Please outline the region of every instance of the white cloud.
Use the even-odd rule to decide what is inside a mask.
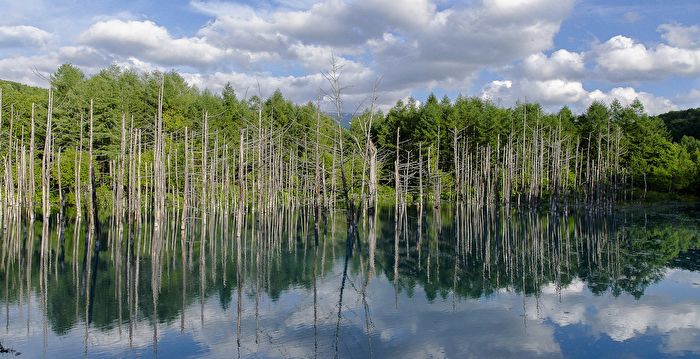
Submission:
[[[700,48],[700,26],[695,25],[693,26],[684,26],[677,24],[661,24],[658,30],[662,32],[662,37],[669,45],[682,48]]]
[[[434,6],[431,2],[423,0],[406,0],[398,2],[383,0],[376,0],[361,2],[351,2],[339,0],[329,0],[315,3],[305,10],[278,9],[271,11],[257,11],[248,6],[228,3],[196,1],[192,3],[195,8],[205,13],[216,16],[214,21],[201,29],[200,34],[211,37],[213,41],[252,50],[263,47],[279,49],[279,45],[298,41],[306,44],[329,45],[337,47],[359,46],[364,44],[367,40],[381,35],[385,31],[391,29],[418,26],[428,23],[434,14]],[[261,39],[263,43],[257,43]]]
[[[617,303],[613,303],[600,309],[594,319],[595,325],[599,330],[606,333],[615,341],[623,341],[645,333],[653,328],[663,333],[669,333],[679,329],[699,329],[700,317],[699,306],[695,303],[679,303],[668,306],[661,306],[656,303],[649,304],[639,303],[632,305]]]
[[[518,101],[539,102],[546,106],[548,105],[569,104],[585,104],[587,101],[588,92],[584,90],[581,82],[577,81],[570,81],[558,79],[548,80],[533,80],[522,79],[515,81],[508,80],[502,81],[493,81],[482,88],[481,97],[496,101],[500,100],[505,105],[511,105]]]
[[[328,89],[328,82],[320,72],[302,76],[277,76],[267,73],[219,72],[211,74],[189,73],[184,72],[182,76],[190,84],[202,88],[207,88],[213,91],[220,91],[226,83],[230,83],[239,97],[257,95],[258,82],[261,87],[262,96],[269,96],[277,89],[282,90],[285,97],[297,103],[304,103],[313,100],[322,94],[322,89]],[[354,111],[355,107],[367,100],[367,93],[372,90],[368,87],[373,84],[370,72],[363,72],[354,73],[349,71],[340,77],[344,84],[356,83],[368,85],[366,86],[354,86],[346,88],[343,97],[344,103],[348,104],[346,111]],[[384,92],[379,100],[380,108],[385,109],[392,105],[396,99],[405,94],[394,92]],[[330,104],[322,104],[322,106],[330,106]]]
[[[528,0],[518,3],[490,0],[467,5],[455,5],[439,10],[433,2],[425,0],[407,0],[399,1],[377,0],[358,2],[339,0],[326,0],[302,9],[257,10],[244,5],[216,2],[194,1],[193,7],[216,18],[200,30],[198,35],[217,47],[242,49],[254,53],[275,54],[267,58],[289,65],[298,64],[312,72],[327,68],[329,53],[333,52],[339,58],[347,60],[355,56],[362,56],[361,70],[384,77],[383,88],[388,91],[409,91],[417,87],[465,89],[479,70],[486,67],[503,65],[522,57],[551,47],[554,36],[572,8],[573,1]]]
[[[117,60],[112,63],[122,68],[132,70],[143,73],[149,73],[155,71],[162,71],[166,69],[155,65],[149,62],[142,61],[137,58],[133,57],[129,57],[122,60]]]
[[[687,108],[693,108],[700,107],[700,89],[691,89],[690,91],[684,94],[679,96],[676,100],[677,102]]]
[[[685,352],[700,353],[700,329],[696,328],[693,330],[685,330],[681,329],[673,331],[664,342],[662,349],[664,353],[672,354]]]
[[[511,89],[513,85],[513,82],[509,80],[494,80],[487,84],[482,88],[480,96],[485,99],[488,99],[493,101],[500,102],[506,96],[506,100],[510,100],[511,96]]]
[[[377,71],[383,74],[389,84],[395,82],[404,86],[414,87],[426,84],[449,88],[465,88],[476,72],[485,68],[493,68],[505,65],[525,56],[548,49],[552,46],[554,35],[558,32],[561,22],[570,12],[572,3],[568,1],[554,2],[533,0],[517,2],[499,1],[485,1],[479,5],[449,9],[439,12],[427,26],[417,29],[415,33],[409,33],[397,36],[386,37],[375,45],[374,58],[377,63]]]
[[[125,57],[136,57],[149,61],[168,66],[185,65],[198,66],[215,64],[231,53],[211,45],[201,38],[172,38],[165,27],[159,26],[150,21],[126,21],[113,19],[99,22],[92,25],[79,36],[80,42],[109,52],[109,53]]]
[[[49,75],[54,72],[61,63],[55,55],[51,54],[50,55],[28,56],[21,56],[4,58],[0,58],[0,73],[3,79],[19,82],[25,84],[37,86],[47,86]]]
[[[0,48],[5,47],[36,46],[40,47],[44,46],[53,39],[53,34],[33,26],[21,25],[16,26],[0,26]]]
[[[524,59],[522,65],[524,76],[530,79],[549,79],[564,78],[569,79],[582,77],[585,69],[584,58],[582,54],[574,52],[570,52],[564,49],[560,49],[552,53],[549,57],[540,52],[529,56]]]
[[[325,80],[321,74],[315,74],[303,76],[274,76],[266,73],[252,74],[237,72],[216,72],[209,75],[204,75],[197,73],[183,73],[182,76],[187,82],[200,88],[208,88],[214,91],[220,91],[226,83],[231,83],[237,93],[242,97],[247,93],[247,98],[257,94],[257,84],[260,83],[263,96],[269,96],[276,89],[283,89],[286,96],[296,102],[305,102],[315,98],[319,95],[319,89],[325,85]]]
[[[259,80],[270,92],[278,87],[294,101],[304,102],[314,98],[325,84],[317,75],[328,68],[331,54],[344,63],[343,83],[348,86],[346,102],[349,111],[366,97],[375,79],[382,76],[380,107],[385,108],[398,99],[432,90],[468,93],[474,84],[482,88],[482,96],[511,103],[515,98],[539,101],[552,108],[567,104],[582,108],[593,99],[636,96],[643,100],[651,112],[676,106],[670,100],[626,87],[641,81],[663,79],[673,76],[691,78],[700,75],[700,27],[668,23],[658,27],[662,43],[652,44],[621,35],[577,51],[552,48],[561,24],[574,10],[574,0],[482,0],[466,2],[443,2],[432,0],[270,0],[249,5],[240,2],[219,0],[191,0],[189,9],[210,17],[209,21],[184,32],[166,23],[156,23],[140,11],[115,9],[106,15],[95,6],[69,22],[64,19],[79,8],[74,4],[58,4],[53,9],[62,15],[37,23],[38,17],[48,17],[46,9],[36,15],[22,6],[10,5],[12,16],[0,23],[0,47],[12,48],[15,53],[5,55],[0,77],[37,84],[35,68],[44,73],[52,72],[51,66],[70,61],[90,74],[101,67],[115,64],[143,71],[173,69],[185,73],[188,81],[217,91],[227,79],[243,90]],[[604,92],[587,90],[588,80],[602,78],[615,84],[615,88]],[[489,70],[501,72],[507,80],[480,85],[480,75]],[[675,104],[698,103],[691,94],[674,97]],[[637,21],[641,16],[631,8],[623,15],[627,21]],[[5,25],[14,23],[31,24],[32,15],[35,23],[57,35],[32,26]],[[40,9],[51,7],[44,2]]]
[[[588,93],[583,87],[582,83],[577,81],[570,81],[555,79],[554,80],[536,81],[522,81],[520,86],[524,89],[528,89],[527,92],[531,94],[533,98],[539,98],[544,104],[574,103],[586,102]]]
[[[618,35],[601,44],[594,46],[593,51],[596,63],[605,76],[614,81],[634,81],[660,79],[675,75],[690,77],[700,75],[700,49],[689,47],[681,47],[673,45],[694,45],[691,41],[681,35],[690,32],[662,26],[660,30],[665,31],[664,36],[671,44],[659,44],[650,48],[626,36]]]
[[[62,62],[67,62],[77,66],[91,68],[93,67],[106,66],[110,63],[110,60],[106,54],[91,47],[79,45],[80,46],[65,46],[58,49],[58,56]]]
[[[599,90],[595,90],[588,95],[595,100],[600,100],[609,104],[612,100],[617,99],[624,105],[630,105],[635,99],[639,99],[644,106],[646,111],[651,114],[657,114],[679,109],[678,106],[669,99],[661,96],[657,96],[647,92],[642,91],[638,91],[631,87],[616,87],[606,93]]]
[[[661,339],[660,352],[678,354],[685,352],[700,353],[700,347],[697,341],[700,336],[700,310],[692,291],[687,291],[688,284],[697,282],[699,278],[698,273],[684,270],[666,270],[665,285],[653,285],[647,288],[645,296],[637,299],[626,293],[615,298],[608,293],[601,295],[593,295],[585,288],[586,283],[577,278],[568,286],[560,289],[551,284],[544,287],[541,296],[534,298],[528,298],[525,302],[525,313],[530,320],[550,321],[562,327],[577,324],[587,327],[593,338],[603,334],[621,345],[628,340],[646,335],[657,336]],[[669,290],[668,283],[682,283],[682,291]]]
[[[667,98],[661,97],[629,87],[617,87],[605,92],[597,89],[592,91],[585,90],[582,82],[558,79],[548,80],[534,80],[522,79],[517,81],[503,80],[493,81],[483,87],[481,97],[496,101],[502,101],[504,105],[511,105],[518,101],[529,101],[542,103],[548,109],[554,111],[563,105],[569,105],[574,111],[581,112],[594,101],[601,101],[608,104],[617,99],[624,105],[631,104],[635,99],[639,99],[643,104],[647,113],[656,114],[678,109],[677,105]]]

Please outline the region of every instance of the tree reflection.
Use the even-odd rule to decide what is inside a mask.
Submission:
[[[10,308],[26,313],[28,330],[31,316],[41,315],[49,329],[58,336],[67,335],[79,325],[85,325],[85,339],[88,344],[88,328],[107,331],[127,325],[130,344],[134,339],[134,326],[140,322],[151,323],[155,351],[160,324],[176,323],[183,332],[190,324],[186,309],[198,306],[201,325],[208,321],[205,305],[213,297],[224,311],[234,307],[237,313],[231,318],[240,351],[242,337],[254,336],[257,342],[265,340],[263,306],[264,299],[275,303],[285,291],[302,290],[313,297],[313,346],[316,354],[325,340],[321,337],[329,317],[319,303],[324,294],[319,287],[327,281],[337,280],[335,319],[336,350],[342,329],[344,295],[355,290],[361,303],[368,346],[372,347],[371,284],[373,277],[392,283],[396,292],[412,297],[420,287],[430,301],[440,298],[462,299],[487,297],[505,291],[538,297],[547,285],[562,289],[578,279],[586,283],[592,293],[618,296],[626,292],[639,299],[649,285],[662,279],[668,267],[698,271],[700,240],[697,220],[682,218],[654,218],[637,211],[624,211],[613,214],[585,211],[564,214],[462,205],[437,209],[402,207],[377,209],[357,231],[344,231],[343,216],[329,216],[318,221],[310,209],[272,211],[266,215],[242,215],[244,208],[227,224],[224,217],[211,217],[208,223],[181,227],[178,222],[154,232],[148,223],[107,227],[100,238],[90,239],[82,223],[52,226],[53,232],[46,236],[47,226],[25,222],[4,229],[0,268],[6,320],[9,329]],[[241,323],[248,311],[255,314],[255,332],[246,332]],[[41,299],[40,313],[30,313],[28,302],[34,296]],[[57,263],[64,260],[73,264],[69,269]],[[44,238],[52,243],[45,248],[39,245]],[[119,235],[127,237],[125,241],[113,240]],[[64,233],[75,235],[62,241]],[[338,270],[341,276],[328,276]]]

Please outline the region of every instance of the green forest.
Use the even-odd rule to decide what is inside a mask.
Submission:
[[[188,190],[196,198],[221,198],[226,203],[245,198],[245,202],[293,202],[335,207],[335,201],[354,201],[364,208],[377,201],[422,202],[446,200],[544,204],[558,202],[605,203],[646,197],[649,192],[691,195],[700,195],[700,109],[673,112],[657,116],[648,115],[639,100],[628,106],[595,102],[579,115],[566,108],[548,114],[539,103],[520,103],[510,109],[476,97],[438,98],[432,94],[423,101],[399,101],[385,113],[377,109],[374,98],[346,124],[341,124],[342,88],[330,81],[325,98],[298,105],[285,98],[281,88],[265,99],[253,94],[245,98],[228,83],[220,94],[188,85],[178,73],[140,73],[112,66],[89,77],[73,65],[63,65],[51,76],[52,106],[49,116],[49,90],[2,80],[2,107],[0,113],[0,171],[4,185],[17,189],[20,181],[32,181],[33,209],[40,200],[43,162],[48,166],[50,211],[57,212],[60,205],[76,205],[75,193],[83,192],[93,170],[97,205],[105,211],[113,210],[117,187],[156,188],[153,161],[164,162],[166,206],[179,207]],[[144,171],[132,182],[123,183],[130,171]],[[51,118],[51,140],[46,141],[47,117]],[[162,153],[152,150],[162,144]],[[46,149],[52,150],[44,161]],[[119,168],[125,168],[118,180]]]

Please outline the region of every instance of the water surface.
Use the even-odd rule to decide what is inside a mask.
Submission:
[[[88,260],[81,245],[73,254],[73,227],[66,228],[67,242],[62,250],[54,227],[49,258],[40,257],[41,222],[32,228],[6,229],[3,236],[0,294],[0,336],[3,346],[20,352],[22,357],[165,357],[345,358],[582,357],[700,357],[700,215],[697,207],[687,205],[621,209],[613,212],[570,211],[566,214],[522,210],[473,207],[444,207],[439,214],[427,208],[422,216],[411,208],[395,223],[393,209],[383,209],[374,217],[358,221],[357,235],[347,235],[343,214],[327,215],[315,234],[312,211],[283,209],[273,214],[246,217],[240,242],[234,224],[215,219],[204,229],[193,228],[184,244],[193,249],[182,257],[178,223],[169,228],[160,253],[152,251],[149,237],[135,236],[133,253],[126,245],[116,246],[112,231],[103,230],[99,255]]]

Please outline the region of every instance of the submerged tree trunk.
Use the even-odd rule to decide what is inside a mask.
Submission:
[[[440,209],[441,193],[441,178],[439,169],[440,139],[440,126],[438,126],[437,139],[437,147],[435,157],[435,161],[434,184],[434,202],[433,204],[435,209]]]

